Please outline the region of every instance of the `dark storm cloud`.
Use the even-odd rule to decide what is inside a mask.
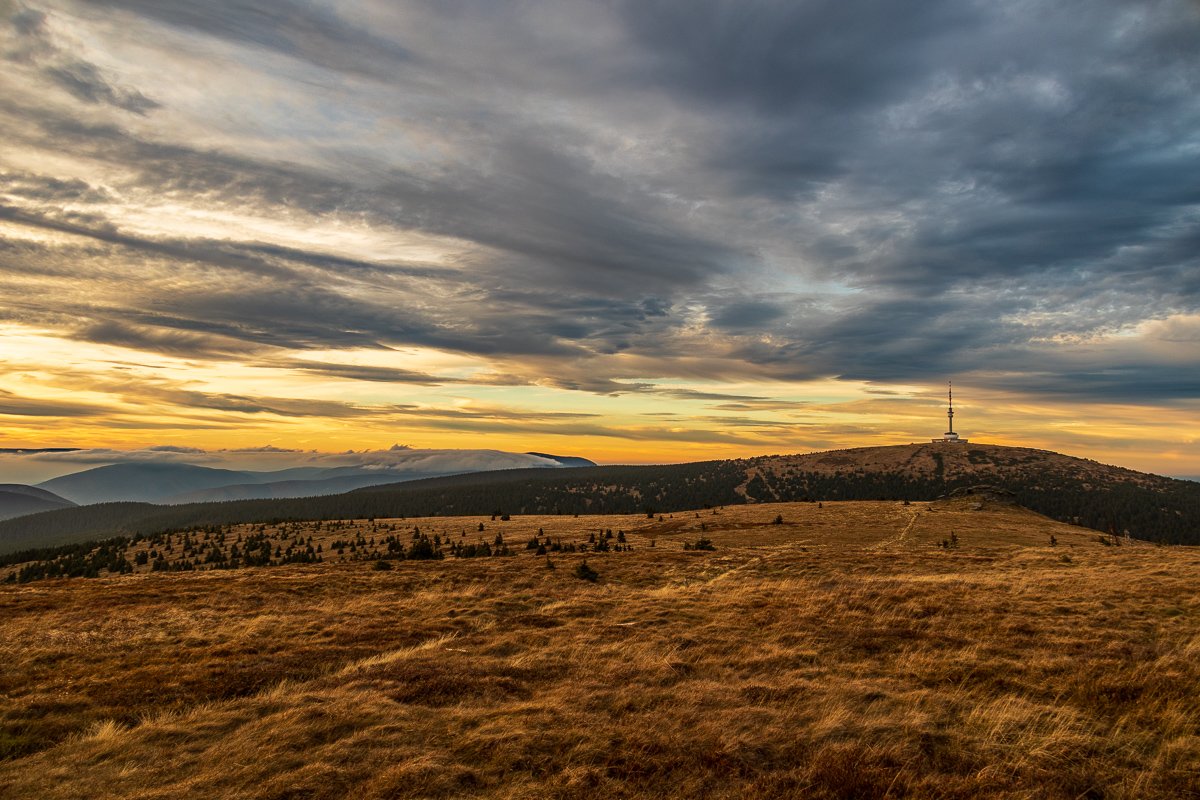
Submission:
[[[771,323],[786,315],[786,310],[769,301],[753,300],[738,300],[721,306],[711,318],[711,324],[720,329],[732,331],[760,330],[771,327]]]
[[[1090,279],[1095,272],[1140,277],[1158,252],[1174,251],[1177,272],[1196,272],[1196,259],[1180,245],[1194,236],[1195,225],[1179,225],[1179,216],[1200,202],[1200,166],[1183,132],[1197,121],[1195,40],[1200,30],[1195,6],[1172,2],[1110,9],[1112,14],[1081,17],[1069,9],[933,3],[914,8],[888,3],[712,3],[708,14],[696,14],[691,3],[651,1],[626,6],[632,30],[654,48],[665,68],[654,74],[691,101],[734,117],[710,164],[730,174],[738,192],[774,200],[829,189],[828,204],[848,194],[851,218],[863,212],[887,216],[891,202],[908,206],[896,219],[875,221],[812,250],[830,273],[876,292],[938,297],[968,281],[1014,275],[1032,284],[1017,305],[1035,305],[1039,290]],[[871,317],[865,330],[838,331],[870,338],[877,326],[907,333],[906,320]],[[1195,309],[1194,293],[1185,290],[1159,310]],[[1130,247],[1151,251],[1129,263],[1112,262]],[[1156,286],[1166,295],[1176,276],[1162,275]],[[955,315],[959,309],[943,302],[933,313]],[[939,334],[925,338],[931,350],[942,349]],[[886,299],[876,313],[896,306]]]
[[[1074,6],[1050,3],[647,0],[608,3],[406,3],[378,9],[327,4],[113,0],[76,6],[64,0],[11,12],[10,60],[71,94],[78,109],[0,98],[7,138],[29,149],[52,147],[120,175],[95,183],[23,166],[0,182],[0,220],[65,237],[66,243],[5,245],[0,282],[11,297],[25,279],[52,282],[72,273],[103,287],[105,264],[124,264],[128,293],[38,300],[27,292],[4,313],[29,320],[71,318],[78,338],[179,355],[238,358],[366,382],[441,383],[419,371],[300,361],[279,350],[426,346],[496,361],[495,383],[529,382],[610,394],[655,392],[658,378],[921,380],[950,373],[1004,374],[1014,387],[1145,401],[1188,396],[1200,355],[1093,363],[1056,355],[1092,338],[1174,315],[1200,314],[1200,54],[1200,8],[1183,0]],[[54,14],[81,24],[103,19],[181,37],[220,68],[267,70],[273,92],[299,97],[283,129],[231,94],[221,133],[144,125],[174,112],[172,95],[130,85],[123,75],[63,48]],[[147,234],[131,229],[112,206],[150,193],[160,203],[249,209],[268,218],[359,222],[371,230],[434,237],[453,252],[443,261],[330,254],[329,248],[232,236]],[[764,408],[770,397],[692,396],[661,386],[663,396],[725,402],[724,410]],[[270,158],[255,143],[278,137]]]
[[[742,192],[782,198],[812,192],[848,172],[872,133],[862,129],[863,116],[906,96],[913,88],[913,78],[937,69],[954,37],[981,23],[981,13],[968,4],[938,0],[915,8],[881,0],[851,3],[823,0],[806,2],[714,0],[701,13],[687,0],[640,0],[620,4],[632,38],[644,47],[650,78],[686,102],[701,104],[720,120],[722,130],[704,160]]]
[[[785,0],[713,0],[700,9],[689,0],[632,0],[620,4],[631,35],[645,46],[646,57],[656,63],[651,78],[707,103],[745,105],[769,115],[787,114],[806,107],[848,109],[887,102],[906,90],[911,75],[937,64],[943,43],[985,21],[979,10],[966,3],[938,0],[913,8],[882,0],[851,3],[823,0],[796,3]]]

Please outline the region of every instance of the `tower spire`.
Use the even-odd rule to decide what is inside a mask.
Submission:
[[[952,381],[948,381],[948,391],[947,395],[948,401],[947,415],[948,423],[948,429],[941,438],[933,439],[932,442],[937,443],[967,443],[966,439],[960,438],[958,434],[954,431],[953,423],[955,414],[953,406],[953,390]]]
[[[948,408],[948,424],[949,422],[948,433],[954,433],[953,425],[954,409],[953,411],[952,381],[948,381],[948,399],[949,403]]]

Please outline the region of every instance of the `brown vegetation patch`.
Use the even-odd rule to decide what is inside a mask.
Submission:
[[[1174,798],[1196,796],[1200,781],[1200,555],[1190,549],[1100,545],[1092,532],[1054,523],[1019,508],[918,507],[883,502],[757,505],[677,514],[661,522],[643,517],[515,517],[503,528],[517,555],[505,558],[397,562],[391,571],[376,571],[368,560],[263,568],[44,581],[0,588],[0,796],[7,798],[460,798],[701,797]],[[553,569],[521,544],[539,530],[575,543],[607,528],[625,532],[632,551],[585,554],[602,582],[581,581],[573,574],[584,553],[556,554]],[[432,532],[469,531],[488,518],[405,520]],[[311,532],[315,546],[382,523],[359,521]],[[683,552],[703,526],[717,550]],[[953,530],[960,544],[948,550],[938,544]]]

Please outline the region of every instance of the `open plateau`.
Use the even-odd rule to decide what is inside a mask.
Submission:
[[[1105,510],[1116,523],[1084,527],[1036,513],[1017,501],[1038,486],[1119,482],[1169,498],[1172,481],[1039,451],[968,445],[915,445],[660,468],[585,467],[530,474],[523,471],[377,487],[319,500],[339,510],[351,497],[425,511],[302,519],[283,506],[226,503],[177,508],[239,511],[243,518],[169,527],[144,514],[121,538],[7,555],[0,570],[0,792],[5,798],[499,798],[676,797],[1183,798],[1200,792],[1200,552],[1127,534],[1137,509]],[[614,509],[604,513],[527,507],[573,496]],[[434,514],[433,497],[448,507],[496,503],[493,512]],[[1185,519],[1195,495],[1181,485],[1170,515]],[[886,499],[836,499],[858,485]],[[88,506],[48,513],[75,520]]]

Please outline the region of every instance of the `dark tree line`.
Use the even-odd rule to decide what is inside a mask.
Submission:
[[[366,520],[366,524],[341,519],[287,524],[269,529],[263,524],[245,527],[209,526],[25,551],[0,557],[0,566],[21,565],[4,579],[10,583],[25,583],[46,578],[75,577],[93,578],[134,572],[136,567],[148,567],[150,572],[189,572],[318,563],[325,561],[325,545],[311,535],[345,530],[352,535],[328,542],[328,554],[335,561],[374,561],[376,569],[393,569],[392,562],[452,558],[510,557],[517,555],[501,533],[469,540],[466,527],[457,536],[448,531],[430,533],[415,526],[408,530],[403,522]],[[602,529],[591,533],[586,541],[563,541],[540,530],[523,548],[541,557],[553,553],[596,552],[628,552],[632,549],[623,530]],[[508,514],[496,514],[504,522],[512,517]]]

